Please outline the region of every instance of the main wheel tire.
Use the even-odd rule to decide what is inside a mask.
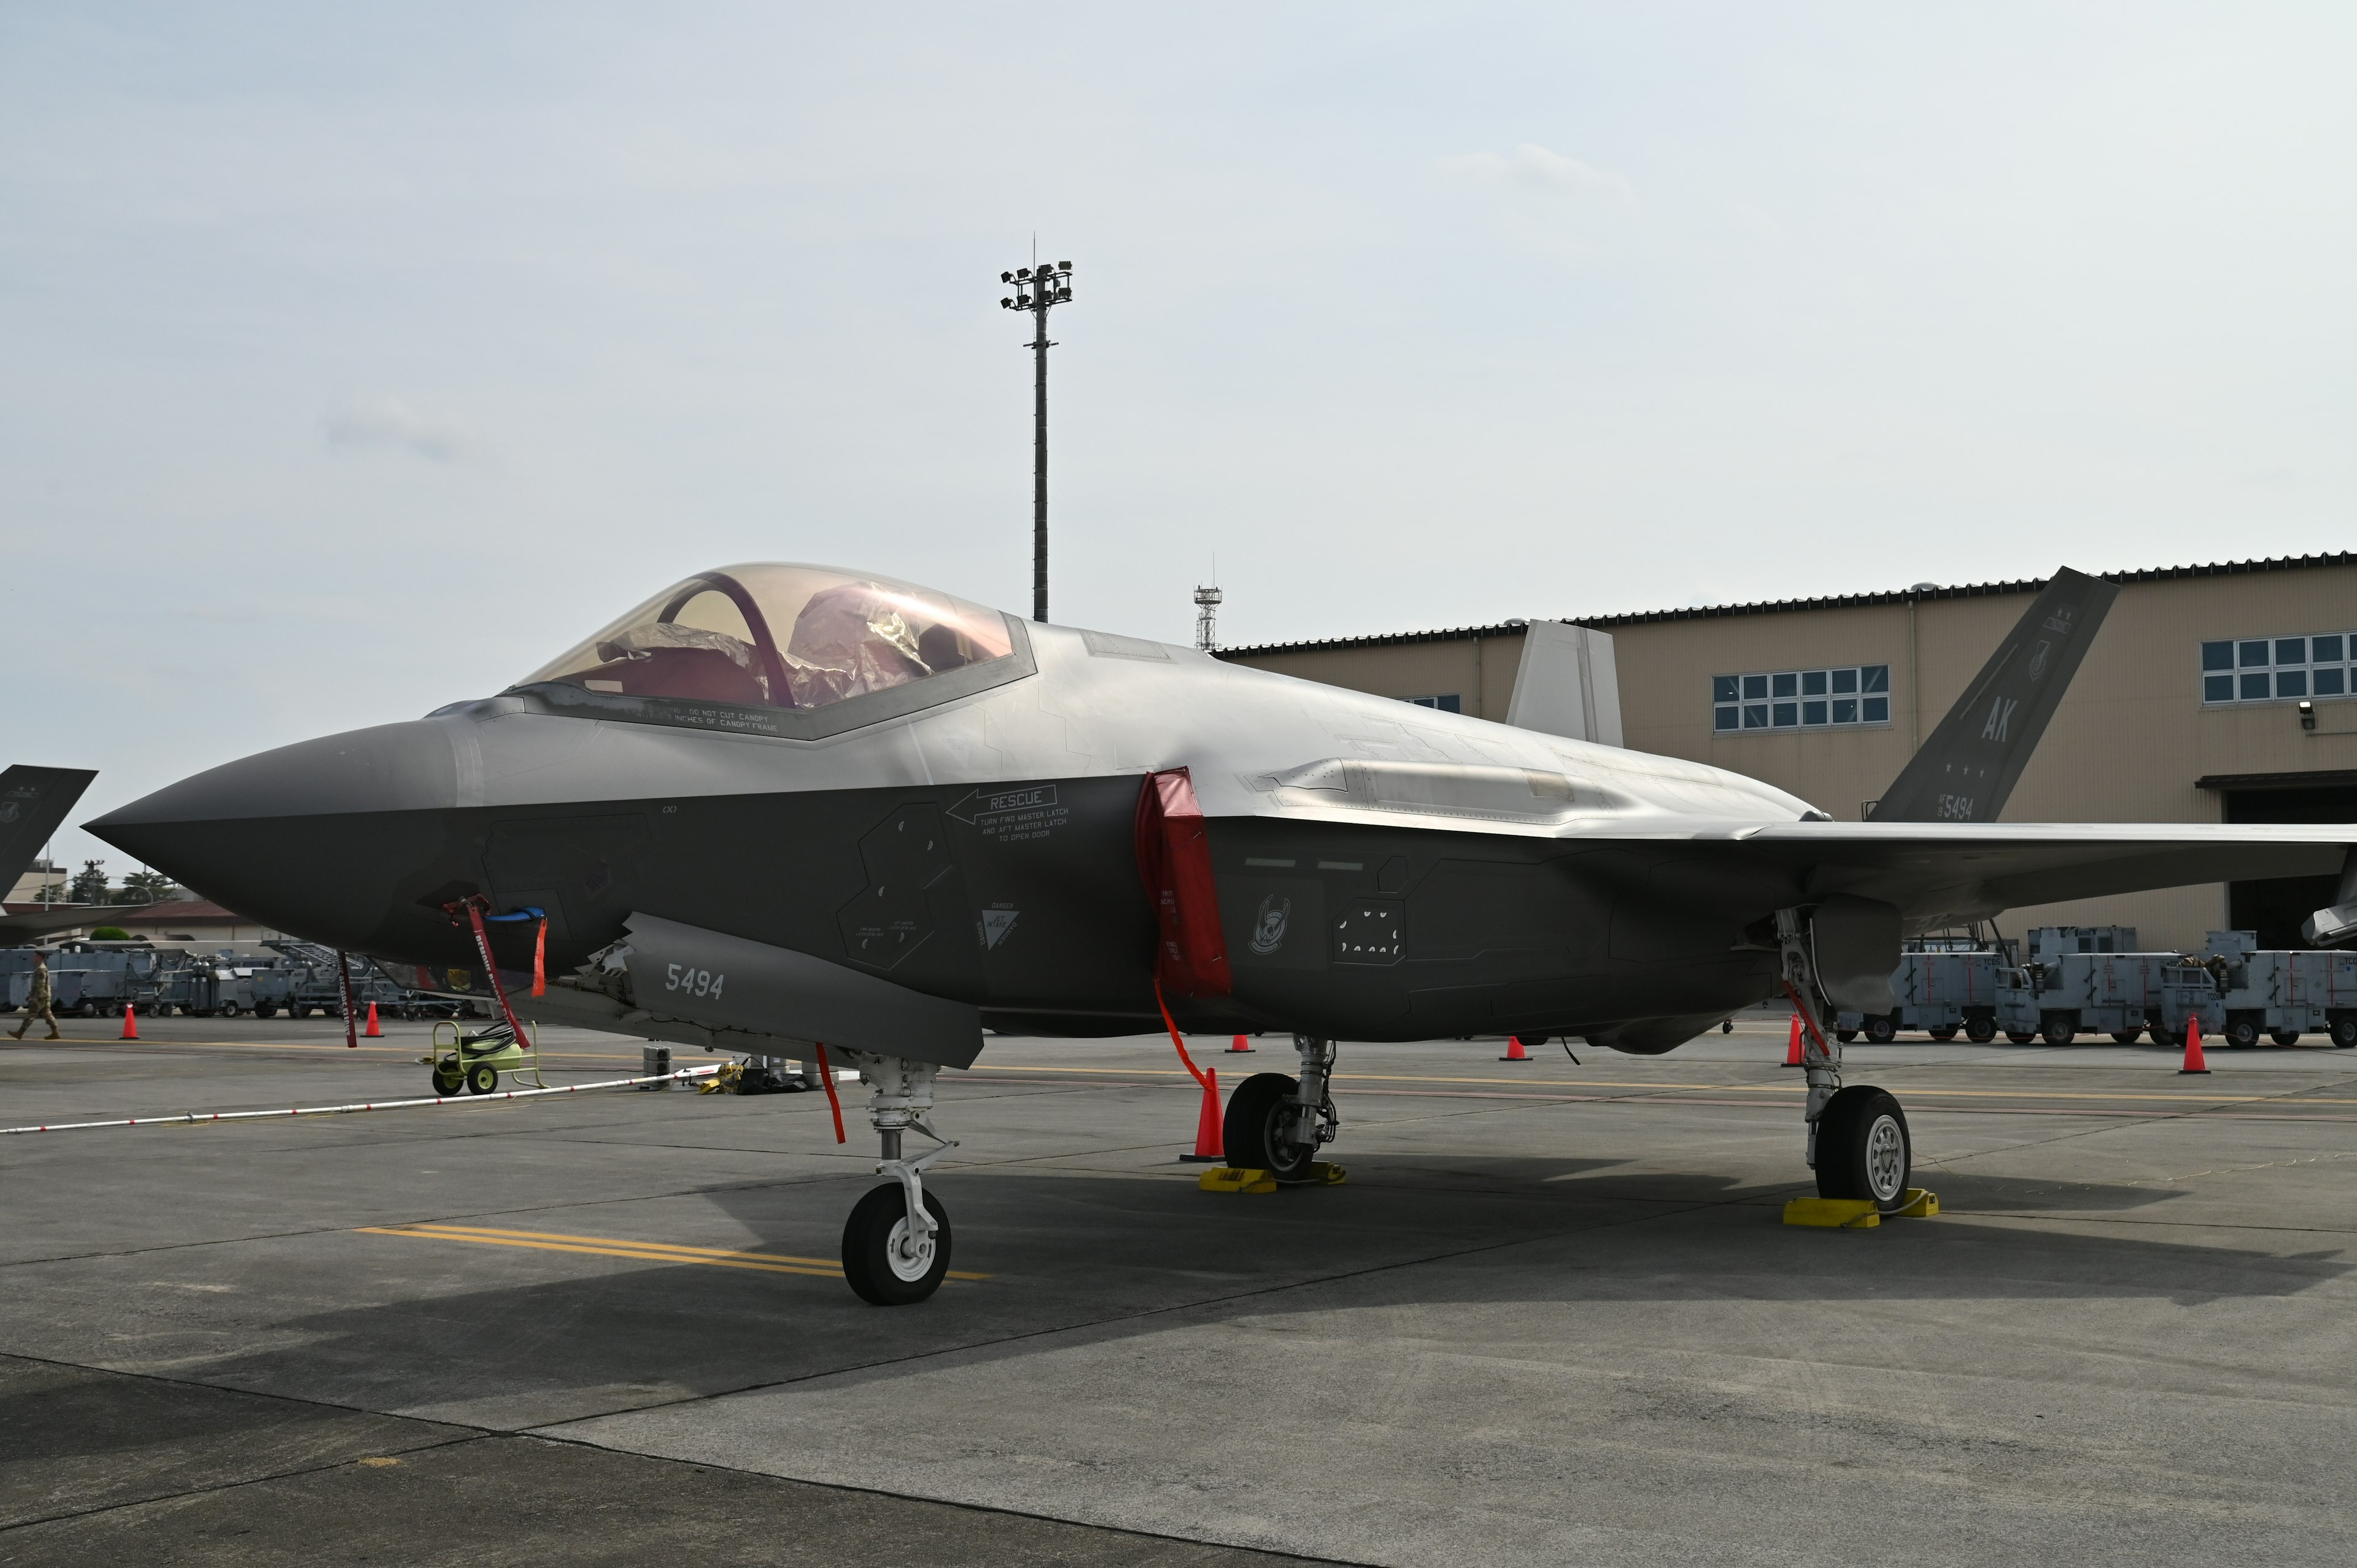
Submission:
[[[1986,1044],[1992,1042],[1996,1033],[1994,1019],[1985,1016],[1976,1016],[1966,1020],[1964,1026],[1964,1033],[1967,1039],[1975,1044]]]
[[[455,1068],[436,1066],[432,1072],[432,1081],[436,1093],[445,1096],[456,1095],[466,1087],[466,1075]]]
[[[1927,1032],[1932,1040],[1943,1043],[1952,1041],[1958,1032],[1956,1026],[1946,1026],[1931,1029]]]
[[[1863,1020],[1863,1031],[1868,1042],[1878,1045],[1891,1044],[1896,1038],[1897,1027],[1893,1019],[1885,1015],[1872,1015]]]
[[[1275,1073],[1257,1073],[1244,1080],[1231,1096],[1222,1122],[1223,1150],[1231,1168],[1268,1170],[1279,1182],[1306,1180],[1316,1155],[1316,1144],[1304,1145],[1285,1141],[1280,1134],[1299,1086],[1293,1076]]]
[[[2067,1046],[2072,1043],[2077,1030],[2069,1019],[2058,1015],[2053,1015],[2041,1021],[2041,1037],[2049,1046]]]
[[[2328,1027],[2332,1046],[2339,1048],[2357,1048],[2357,1017],[2343,1016],[2331,1020]]]
[[[238,1017],[242,1011],[241,1005],[233,1002],[224,1004],[221,1011],[221,1015],[225,1017],[233,1018]]]
[[[2256,1021],[2246,1016],[2228,1018],[2222,1037],[2232,1048],[2250,1048],[2256,1045],[2261,1030]]]
[[[466,1071],[467,1086],[469,1092],[479,1095],[487,1095],[495,1091],[498,1084],[498,1071],[489,1063],[478,1062]]]
[[[1911,1137],[1902,1111],[1895,1098],[1877,1087],[1859,1085],[1839,1090],[1827,1104],[1818,1122],[1815,1176],[1821,1197],[1871,1200],[1884,1213],[1902,1207],[1911,1177]]]
[[[2297,1045],[2301,1037],[2301,1031],[2295,1029],[2277,1029],[2270,1032],[2270,1037],[2275,1044],[2280,1047],[2289,1047]]]
[[[952,1230],[946,1211],[934,1191],[925,1190],[921,1199],[936,1228],[929,1243],[908,1247],[909,1216],[904,1190],[897,1181],[874,1187],[854,1207],[844,1230],[842,1256],[845,1280],[863,1300],[879,1306],[909,1305],[924,1300],[937,1290],[948,1270],[952,1248]]]
[[[1853,1029],[1835,1029],[1835,1033],[1836,1039],[1841,1043],[1846,1045],[1853,1042],[1857,1039],[1858,1031]]]
[[[2006,1036],[2009,1043],[2018,1046],[2031,1043],[2039,1037],[2034,1034],[2007,1031]]]
[[[2136,1044],[2142,1036],[2143,1030],[2139,1028],[2111,1031],[2111,1036],[2116,1043],[2124,1046]]]

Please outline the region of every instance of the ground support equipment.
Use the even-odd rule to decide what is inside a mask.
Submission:
[[[503,1020],[479,1032],[468,1033],[452,1021],[439,1021],[432,1026],[432,1051],[419,1059],[432,1068],[432,1079],[437,1093],[447,1095],[464,1091],[480,1095],[496,1091],[501,1074],[527,1073],[534,1087],[546,1087],[540,1074],[540,1055],[536,1041],[528,1034],[520,1041]]]

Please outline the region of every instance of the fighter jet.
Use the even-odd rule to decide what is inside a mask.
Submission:
[[[1902,934],[1989,917],[2009,907],[2196,882],[2341,872],[2344,907],[2357,899],[2357,828],[1992,822],[2035,725],[1969,725],[1969,748],[1919,756],[1891,793],[1894,810],[1964,820],[1838,822],[1795,796],[1727,770],[1514,728],[1264,672],[1143,639],[1036,623],[873,573],[763,563],[702,572],[659,593],[495,695],[248,757],[190,778],[91,823],[91,831],[200,892],[297,936],[371,956],[432,990],[506,998],[544,976],[536,1015],[710,1047],[825,1058],[860,1070],[887,1178],[852,1210],[843,1245],[853,1288],[879,1305],[923,1300],[949,1269],[952,1229],[926,1170],[951,1146],[932,1121],[938,1073],[972,1065],[990,1031],[1077,1037],[1173,1031],[1291,1033],[1299,1070],[1248,1078],[1224,1109],[1230,1163],[1308,1181],[1342,1124],[1330,1090],[1339,1042],[1556,1034],[1636,1054],[1664,1053],[1747,1004],[1789,997],[1808,1022],[1803,1152],[1824,1196],[1902,1203],[1912,1141],[1899,1101],[1873,1085],[1845,1083],[1829,1010],[1886,1011]],[[2101,617],[2061,613],[2043,596],[1965,700],[2037,715]],[[2047,591],[2084,602],[2093,580],[2069,574]]]

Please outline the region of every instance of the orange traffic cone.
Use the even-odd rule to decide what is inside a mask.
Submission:
[[[2209,1072],[2201,1041],[2201,1033],[2198,1016],[2189,1016],[2187,1028],[2184,1061],[2179,1070],[2180,1075],[2190,1074],[2205,1074]]]
[[[135,1040],[139,1038],[135,1015],[135,1007],[127,1002],[124,1006],[123,1017],[124,1021],[120,1038],[124,1040]]]
[[[1232,1036],[1232,1043],[1225,1054],[1250,1054],[1255,1049],[1247,1043],[1247,1036],[1242,1034],[1238,1034]]]
[[[1199,1114],[1199,1123],[1194,1153],[1181,1156],[1182,1161],[1192,1163],[1223,1163],[1222,1111],[1217,1088],[1215,1069],[1206,1069],[1203,1079],[1203,1095]]]
[[[1510,1036],[1509,1053],[1498,1059],[1503,1061],[1520,1062],[1531,1060],[1522,1036],[1517,1035]]]
[[[366,1026],[363,1032],[364,1037],[382,1037],[382,1032],[379,1022],[377,1003],[371,1001],[368,1005]]]
[[[1792,1017],[1786,1057],[1782,1065],[1789,1068],[1804,1067],[1804,1062],[1802,1019],[1796,1012]]]

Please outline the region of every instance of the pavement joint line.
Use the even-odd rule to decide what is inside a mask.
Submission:
[[[2050,1223],[2088,1224],[2330,1236],[2357,1235],[2357,1228],[2273,1225],[2261,1222],[2129,1218],[2116,1214],[2068,1210],[1986,1209],[1947,1205],[1943,1199],[1941,1218],[2014,1219]]]
[[[404,1456],[505,1438],[623,1455],[662,1465],[686,1464],[705,1469],[794,1483],[823,1489],[925,1503],[972,1512],[1027,1519],[1135,1538],[1253,1551],[1275,1559],[1336,1568],[1381,1568],[1360,1560],[1315,1557],[1203,1538],[1099,1524],[1058,1515],[791,1477],[707,1460],[688,1461],[585,1441],[553,1432],[486,1428],[461,1422],[419,1418],[295,1395],[242,1389],[141,1371],[129,1371],[0,1350],[16,1360],[74,1371],[94,1372],[212,1393],[225,1393],[399,1422],[456,1429],[453,1435],[401,1447],[396,1451]],[[341,1468],[357,1461],[340,1460],[307,1465],[156,1495],[0,1523],[0,1533],[236,1490]]]
[[[214,1394],[226,1394],[414,1424],[453,1429],[456,1434],[399,1449],[402,1454],[416,1454],[501,1435],[500,1431],[463,1422],[414,1417],[312,1397],[208,1382],[199,1380],[76,1362],[22,1351],[0,1349],[0,1358],[66,1370],[124,1378]],[[0,1523],[0,1534],[27,1527],[233,1489],[242,1487],[339,1468],[354,1461],[339,1460],[327,1464],[298,1466],[288,1469],[153,1497],[105,1504],[31,1519]]]

